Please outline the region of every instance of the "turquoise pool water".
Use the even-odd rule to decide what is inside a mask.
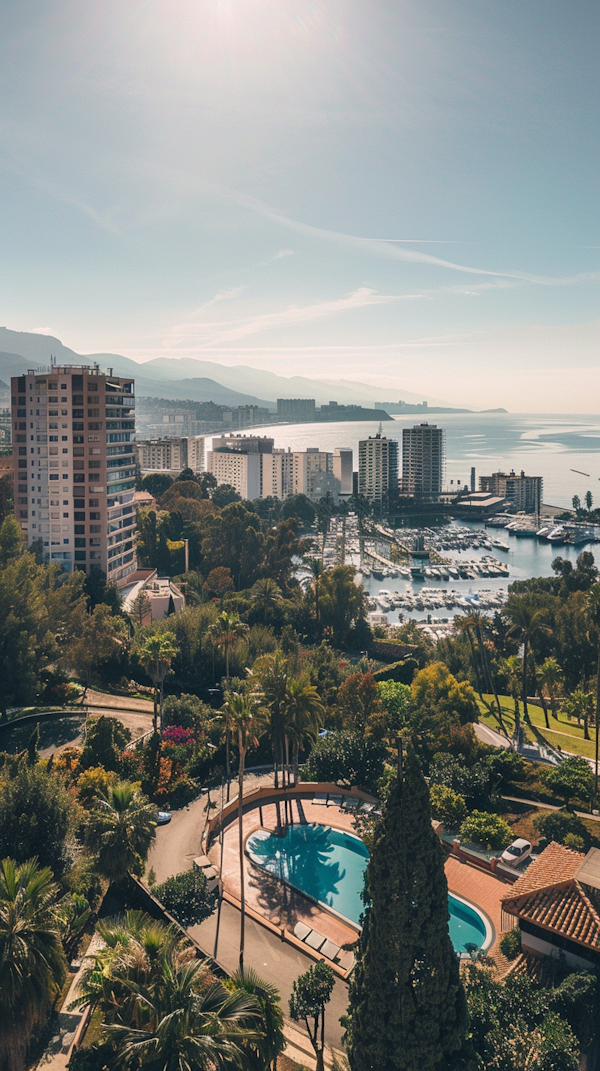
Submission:
[[[289,883],[312,898],[325,904],[358,925],[363,908],[361,897],[365,870],[369,857],[368,849],[358,838],[327,826],[310,824],[289,826],[283,837],[260,830],[249,837],[246,846],[249,857],[259,866]],[[449,895],[449,929],[452,942],[456,952],[463,952],[469,942],[483,947],[486,937],[486,928],[482,917],[468,905]]]

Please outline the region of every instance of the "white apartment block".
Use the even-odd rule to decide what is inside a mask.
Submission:
[[[140,468],[143,473],[162,471],[178,474],[187,466],[187,438],[160,438],[162,439],[138,440],[136,446]]]
[[[61,565],[66,571],[101,569],[119,587],[136,568],[134,491],[135,487],[135,416],[134,381],[117,377],[94,366],[55,366],[46,373],[34,370],[11,380],[11,409],[15,512],[29,545],[40,540],[46,561]]]
[[[304,451],[273,449],[273,438],[239,435],[212,439],[212,451],[206,452],[206,466],[215,476],[219,484],[231,484],[244,498],[273,497],[282,500],[291,495],[303,494],[315,502],[330,493],[337,504],[339,493],[352,494],[352,450],[348,448],[337,448],[334,454],[312,447]]]
[[[230,485],[240,494],[243,499],[252,500],[261,497],[261,461],[262,455],[258,453],[241,453],[230,451],[213,451],[206,452],[207,471],[214,475],[218,485]]]
[[[145,440],[138,440],[136,445],[140,467],[143,473],[164,471],[177,475],[185,468],[190,468],[194,473],[198,474],[204,471],[204,453],[205,441],[203,436],[190,436],[178,438],[165,438]]]
[[[261,454],[262,466],[262,498],[272,497],[282,500],[293,493],[293,467],[294,455],[289,448],[287,450],[275,449],[270,453]]]

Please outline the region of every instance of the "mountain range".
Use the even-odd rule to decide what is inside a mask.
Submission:
[[[375,397],[380,401],[397,401],[400,394],[407,402],[422,401],[423,397],[412,393],[344,380],[315,380],[301,376],[286,377],[246,365],[226,365],[194,358],[157,358],[141,363],[121,355],[108,353],[78,354],[53,336],[36,333],[19,332],[0,326],[0,378],[6,381],[12,376],[22,374],[30,368],[48,367],[53,356],[59,364],[95,364],[112,368],[115,374],[136,378],[136,395],[198,401],[210,401],[226,405],[255,404],[274,409],[277,397],[315,398],[318,406],[334,399],[342,404],[356,404],[373,407]]]

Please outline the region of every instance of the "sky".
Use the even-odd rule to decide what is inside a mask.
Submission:
[[[294,374],[362,380],[462,405],[526,412],[600,413],[600,229],[598,178],[600,171],[600,5],[594,0],[253,0],[103,0],[95,5],[66,0],[0,0],[0,323],[11,329],[52,333],[79,352],[118,352],[142,361],[155,356],[191,356]]]

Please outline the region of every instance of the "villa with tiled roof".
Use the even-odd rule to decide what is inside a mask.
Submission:
[[[600,849],[592,848],[586,855],[552,842],[530,866],[502,898],[502,928],[507,931],[518,925],[521,931],[523,952],[537,956],[564,956],[569,965],[575,967],[600,967]]]

